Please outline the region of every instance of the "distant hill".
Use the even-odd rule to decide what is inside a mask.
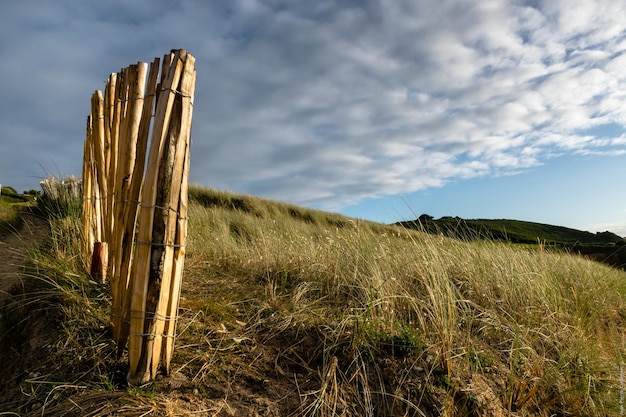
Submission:
[[[450,237],[473,240],[478,239],[503,240],[515,243],[536,243],[540,241],[550,243],[606,244],[624,242],[623,238],[609,231],[594,233],[564,227],[525,221],[505,219],[463,219],[459,217],[444,217],[437,219],[425,214],[414,220],[395,223],[406,228],[420,230],[430,233],[443,234]]]
[[[505,219],[463,219],[459,217],[444,217],[436,219],[428,215],[424,214],[415,220],[399,222],[395,224],[410,229],[420,230],[432,234],[441,234],[446,236],[463,240],[494,240],[505,241],[518,244],[544,244],[559,249],[581,254],[594,259],[626,270],[626,239],[608,231],[593,233],[565,227],[525,221]]]

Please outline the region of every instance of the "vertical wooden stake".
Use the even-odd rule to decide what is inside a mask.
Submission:
[[[162,277],[153,273],[153,230],[158,188],[159,166],[162,160],[166,137],[176,93],[175,89],[179,82],[182,70],[182,63],[177,52],[165,56],[163,64],[161,90],[158,99],[151,144],[148,159],[148,165],[142,192],[142,202],[135,258],[133,265],[133,284],[131,295],[130,318],[130,331],[128,341],[128,349],[130,370],[127,380],[134,385],[144,383],[152,379],[150,362],[154,343],[152,324],[155,318],[155,286]]]
[[[84,155],[82,171],[82,187],[83,191],[82,200],[82,210],[81,217],[83,233],[82,240],[82,257],[84,265],[88,265],[94,241],[93,214],[92,170],[93,166],[91,134],[92,125],[91,115],[87,117],[86,136],[84,144]]]
[[[138,207],[146,157],[146,151],[149,135],[149,130],[157,92],[160,59],[156,58],[150,65],[147,85],[145,89],[145,95],[137,137],[135,162],[133,171],[127,179],[129,186],[127,202],[124,206],[124,229],[117,232],[123,235],[117,237],[121,247],[118,288],[118,297],[113,306],[118,311],[119,323],[114,329],[114,338],[120,352],[125,346],[129,335],[130,323],[131,292],[133,287],[133,280],[131,260],[136,232],[136,222],[138,215]]]
[[[173,351],[178,310],[184,263],[187,234],[188,214],[188,184],[191,123],[193,111],[193,99],[195,90],[196,74],[194,67],[195,61],[192,56],[188,54],[180,89],[182,103],[180,136],[177,140],[176,170],[173,179],[173,189],[178,197],[178,205],[177,218],[171,220],[174,224],[173,264],[171,271],[166,271],[172,275],[170,287],[165,289],[167,296],[162,298],[160,308],[166,318],[162,332],[164,336],[161,363],[167,375],[170,371],[170,363]]]
[[[106,282],[108,263],[108,246],[107,242],[95,242],[94,247],[90,272],[91,277],[96,281],[103,284]]]

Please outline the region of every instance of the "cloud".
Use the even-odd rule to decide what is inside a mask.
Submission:
[[[49,156],[80,173],[80,156],[90,93],[101,87],[108,74],[139,60],[149,61],[173,48],[187,48],[197,57],[198,81],[194,108],[192,182],[332,209],[336,209],[365,199],[440,186],[453,179],[505,174],[533,167],[559,153],[619,154],[626,150],[625,141],[607,136],[603,142],[587,131],[606,124],[625,127],[626,61],[625,6],[615,1],[581,1],[577,8],[564,1],[480,1],[332,1],[298,2],[240,0],[222,3],[185,0],[174,5],[166,1],[113,2],[88,6],[80,1],[14,3],[6,8],[0,29],[0,66],[4,96],[0,103],[0,137],[27,136],[25,153],[52,145],[60,151]],[[0,175],[13,163],[1,155]]]
[[[612,59],[620,59],[621,50],[606,51],[606,45],[618,45],[615,31],[598,27],[600,22],[614,28],[624,9],[612,10],[609,2],[602,9],[608,17],[599,17],[596,11],[570,15],[569,8],[516,6],[503,2],[472,3],[447,1],[437,5],[414,2],[395,2],[383,8],[372,2],[365,7],[323,2],[316,10],[301,8],[276,10],[260,9],[253,39],[245,38],[216,68],[233,76],[226,84],[221,76],[209,80],[211,90],[231,102],[245,105],[245,119],[220,114],[211,124],[225,142],[220,146],[221,156],[234,162],[249,148],[260,158],[236,177],[236,183],[223,178],[224,184],[280,198],[292,198],[295,189],[307,191],[295,200],[307,203],[323,200],[327,195],[344,205],[363,198],[416,190],[460,176],[465,178],[533,166],[554,152],[593,152],[597,147],[593,137],[575,132],[609,122],[619,123],[624,114],[615,97],[625,79]],[[260,141],[267,152],[257,150]]]

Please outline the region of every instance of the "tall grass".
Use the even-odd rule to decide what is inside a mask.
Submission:
[[[85,415],[105,415],[103,410],[123,409],[129,416],[166,408],[168,415],[182,415],[194,405],[197,415],[242,415],[254,408],[251,397],[271,415],[314,416],[484,416],[619,415],[624,322],[626,311],[626,273],[571,255],[546,251],[542,246],[522,248],[502,243],[461,241],[238,194],[197,187],[190,189],[190,230],[172,378],[132,391],[123,385],[123,368],[108,337],[108,299],[105,289],[90,281],[80,258],[79,216],[65,205],[52,211],[52,238],[46,247],[34,252],[27,273],[37,284],[11,298],[3,320],[23,321],[22,330],[40,320],[53,330],[37,348],[46,356],[29,362],[33,376],[6,382],[4,389],[32,393],[20,410],[63,410],[62,405],[79,404]],[[89,414],[87,404],[106,397],[112,408],[101,407]],[[67,399],[67,391],[82,391]],[[186,409],[173,407],[183,401]]]
[[[393,415],[401,409],[410,415],[428,414],[430,408],[451,416],[464,410],[479,413],[494,405],[485,399],[494,398],[507,411],[545,416],[557,411],[598,416],[616,408],[617,379],[623,346],[621,340],[623,318],[626,311],[626,282],[624,273],[578,257],[536,249],[520,249],[504,243],[470,243],[357,220],[337,218],[329,214],[293,207],[280,207],[252,197],[237,196],[238,204],[228,204],[229,194],[210,190],[194,190],[197,201],[206,203],[191,206],[192,270],[201,271],[209,277],[227,277],[242,284],[238,291],[228,292],[233,304],[251,296],[254,308],[246,310],[253,328],[270,339],[300,328],[323,348],[313,362],[319,370],[318,388],[303,396],[303,413],[309,415]],[[394,363],[410,361],[418,371],[402,371],[398,381],[390,380],[382,357]],[[476,382],[490,380],[486,387]]]
[[[0,294],[0,361],[3,367],[3,376],[0,380],[0,411],[35,412],[42,415],[57,415],[47,413],[54,403],[92,387],[97,387],[103,376],[107,375],[110,365],[114,362],[112,358],[113,347],[103,330],[108,323],[108,302],[106,291],[91,280],[84,267],[80,253],[82,233],[80,222],[80,196],[61,186],[56,190],[55,198],[44,197],[33,211],[48,221],[51,235],[42,242],[28,248],[28,257],[19,274],[19,284]]]

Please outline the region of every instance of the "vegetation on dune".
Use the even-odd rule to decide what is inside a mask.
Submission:
[[[5,236],[13,232],[18,229],[21,225],[21,219],[17,208],[14,199],[10,197],[6,196],[0,196],[0,237]]]
[[[615,267],[626,269],[626,239],[608,231],[593,233],[564,227],[524,221],[503,219],[492,220],[484,219],[464,219],[457,217],[443,217],[439,219],[435,219],[431,216],[424,214],[415,220],[400,222],[396,224],[406,228],[427,232],[431,234],[440,234],[450,237],[463,240],[495,240],[517,244],[546,245],[552,249],[584,255]]]
[[[6,236],[11,233],[16,232],[22,224],[22,220],[19,214],[19,210],[25,206],[27,206],[29,201],[31,201],[31,195],[21,195],[17,193],[13,187],[7,186],[1,186],[0,191],[0,237]]]
[[[439,219],[435,219],[431,216],[424,214],[415,220],[396,223],[407,228],[423,231],[433,234],[443,234],[450,237],[465,239],[492,239],[520,243],[537,243],[537,239],[550,243],[609,244],[624,243],[624,238],[608,231],[595,233],[559,226],[525,221],[504,219],[464,219],[457,217],[443,217]]]
[[[468,242],[400,227],[378,224],[244,195],[196,187],[190,189],[190,232],[176,347],[171,374],[143,387],[127,387],[124,381],[124,358],[116,358],[109,334],[107,290],[90,281],[77,253],[80,236],[75,212],[52,216],[52,237],[45,247],[34,251],[21,285],[2,301],[0,362],[10,364],[6,381],[0,381],[0,409],[24,414],[73,415],[172,415],[375,416],[485,416],[618,415],[622,388],[619,377],[625,347],[622,339],[626,302],[625,272],[565,253],[545,250],[545,246],[522,247],[490,241]]]
[[[24,194],[18,194],[14,188],[9,186],[0,186],[0,238],[5,237],[19,230],[22,225],[22,218],[19,214],[21,210],[33,207],[35,199],[42,194],[34,190],[25,191]]]

